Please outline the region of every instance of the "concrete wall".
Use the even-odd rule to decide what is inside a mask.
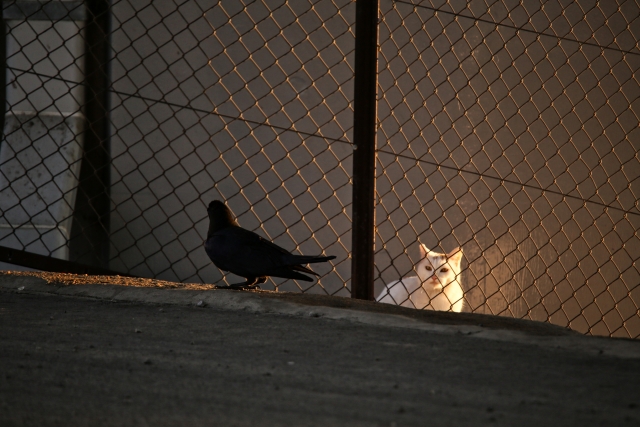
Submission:
[[[339,257],[332,265],[326,264],[313,267],[322,277],[318,285],[275,279],[265,285],[286,290],[308,289],[312,292],[348,294],[350,238],[350,144],[309,135],[323,135],[335,139],[346,138],[352,122],[351,93],[354,7],[347,1],[295,2],[273,1],[253,3],[244,10],[237,1],[190,2],[179,7],[169,0],[135,4],[135,9],[126,2],[114,3],[113,64],[112,131],[112,268],[165,279],[217,283],[224,279],[234,283],[240,279],[225,276],[211,264],[202,247],[207,227],[206,207],[212,199],[224,199],[244,227],[252,229],[287,249],[306,254],[328,253]],[[240,117],[249,121],[233,121],[227,117]],[[133,93],[146,99],[120,94]],[[302,133],[282,131],[290,128]],[[265,122],[275,127],[256,125]]]
[[[83,147],[84,116],[80,110],[84,100],[84,86],[74,83],[83,81],[84,54],[83,23],[79,21],[53,21],[44,16],[31,16],[29,20],[24,20],[25,15],[18,6],[5,22],[6,38],[6,99],[2,141],[0,147],[0,245],[64,259],[69,257],[69,243]]]

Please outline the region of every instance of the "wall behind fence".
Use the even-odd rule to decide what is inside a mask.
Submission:
[[[381,0],[379,132],[378,136],[377,289],[400,277],[414,275],[413,266],[418,258],[418,241],[443,252],[462,246],[464,254],[462,281],[468,311],[549,321],[584,332],[607,335],[639,337],[640,278],[638,264],[640,257],[640,196],[639,119],[640,18],[637,5],[587,2],[493,2],[488,9],[484,1],[461,3],[434,1],[412,2]]]
[[[310,254],[329,253],[338,257],[334,264],[316,267],[323,278],[315,290],[332,294],[344,289],[348,278],[350,188],[349,184],[351,147],[345,140],[352,123],[351,95],[353,35],[350,28],[353,13],[349,2],[254,2],[246,6],[236,1],[190,2],[180,5],[170,2],[131,3],[122,1],[113,4],[113,43],[112,178],[112,268],[141,275],[186,281],[218,282],[223,278],[201,248],[208,224],[205,206],[213,199],[225,200],[243,227],[258,231],[284,248]],[[300,290],[296,282],[276,279],[267,283],[267,288],[282,284],[282,290]]]

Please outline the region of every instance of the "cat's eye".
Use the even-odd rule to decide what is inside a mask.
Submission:
[[[444,273],[449,271],[449,269],[447,268],[442,268],[440,271]]]
[[[427,271],[431,271],[432,269],[432,267],[428,266],[425,267]]]

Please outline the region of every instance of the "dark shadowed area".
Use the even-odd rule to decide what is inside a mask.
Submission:
[[[228,425],[309,426],[505,425],[518,426],[562,425],[567,426],[601,425],[634,426],[640,422],[640,359],[628,359],[551,347],[473,338],[468,336],[362,324],[344,320],[160,304],[131,303],[0,290],[0,426]]]

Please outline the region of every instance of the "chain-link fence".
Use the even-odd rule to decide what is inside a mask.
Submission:
[[[337,255],[332,264],[314,266],[322,277],[312,285],[272,278],[264,288],[348,296],[350,287],[352,146],[355,3],[347,0],[239,1],[156,0],[28,1],[4,1],[6,86],[3,137],[0,146],[0,245],[133,275],[191,282],[237,282],[213,267],[202,247],[208,223],[206,206],[212,199],[224,199],[242,224],[294,252]],[[420,246],[446,254],[462,247],[460,271],[454,271],[462,290],[462,310],[548,321],[593,334],[640,337],[640,240],[639,87],[636,73],[640,65],[640,10],[634,2],[485,2],[380,0],[376,201],[376,295],[401,278],[417,276],[421,257]],[[423,280],[416,291],[392,302],[422,308]]]
[[[464,255],[458,280],[464,291],[464,310],[547,321],[595,334],[640,337],[640,262],[640,186],[640,88],[638,78],[640,67],[640,10],[635,2],[489,2],[401,1],[381,0],[379,85],[376,260],[378,289],[402,277],[417,276],[413,271],[420,258],[418,241],[437,252],[449,252],[460,246]],[[395,303],[411,306],[425,305],[418,292],[409,296],[405,291]]]
[[[209,260],[202,247],[208,224],[206,206],[212,199],[224,199],[243,227],[257,231],[289,250],[309,254],[327,253],[338,256],[332,265],[315,266],[322,279],[310,290],[348,296],[350,237],[350,160],[352,149],[347,137],[352,121],[350,102],[353,42],[353,9],[348,1],[249,2],[246,6],[237,1],[161,1],[30,2],[5,0],[3,8],[7,29],[7,110],[2,147],[2,233],[0,245],[107,268],[128,274],[172,280],[218,283],[227,279]],[[89,128],[91,103],[101,92],[87,82],[89,76],[103,74],[109,78],[105,100],[109,119],[104,132]],[[86,64],[96,57],[95,48],[108,32],[109,53],[90,70]],[[296,282],[276,279],[263,287],[307,291]],[[90,35],[87,28],[106,16],[109,22]]]

